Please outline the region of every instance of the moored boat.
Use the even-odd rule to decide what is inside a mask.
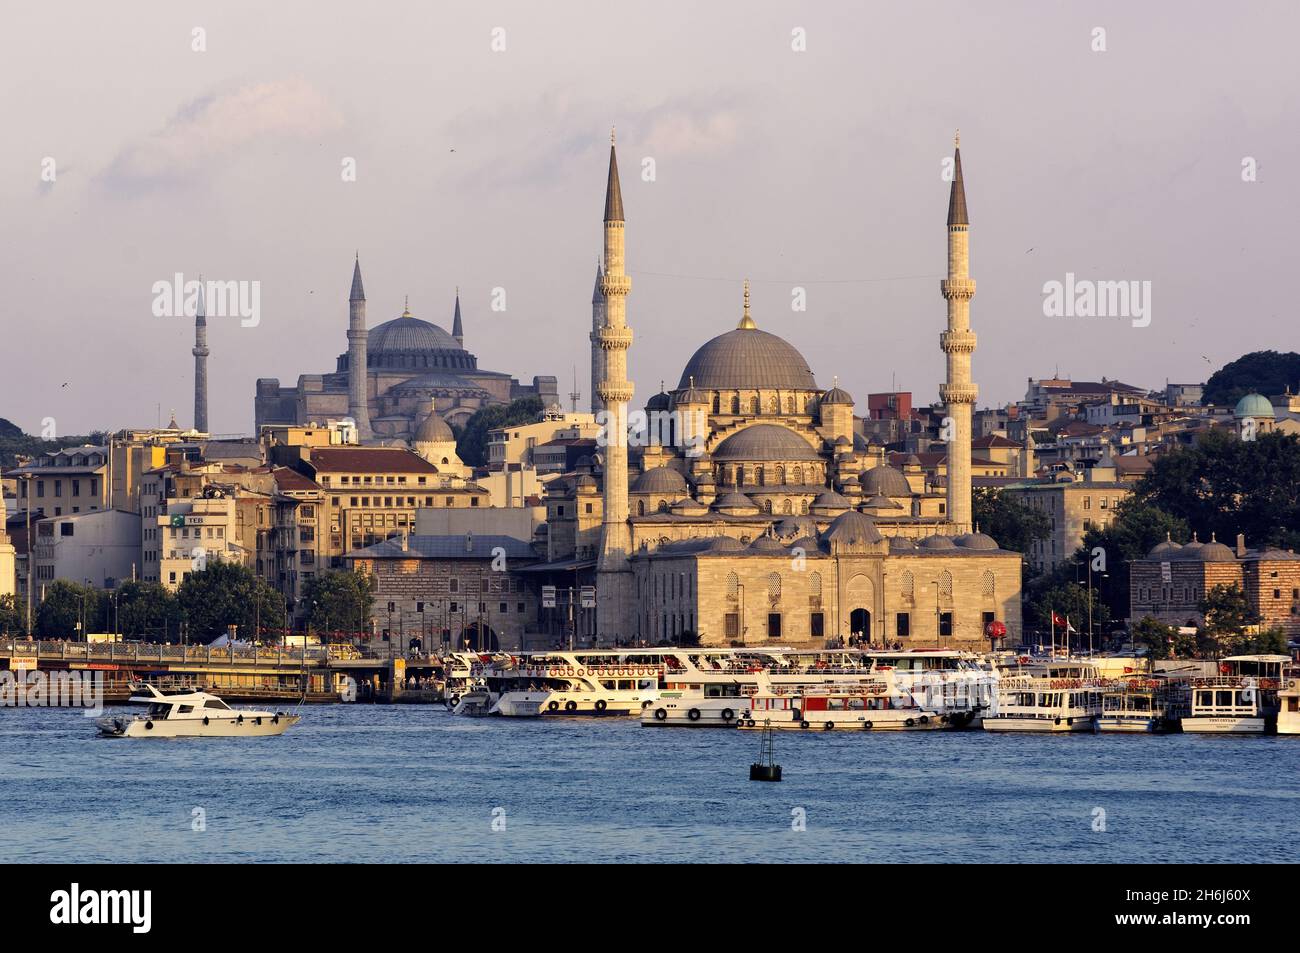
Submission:
[[[1101,696],[1110,683],[1098,677],[1095,666],[1088,662],[1051,660],[1006,672],[1000,682],[995,711],[984,714],[983,730],[1060,733],[1069,732],[1092,732],[1102,711]]]
[[[1179,731],[1181,720],[1188,712],[1188,695],[1185,680],[1151,677],[1134,677],[1116,681],[1102,693],[1102,711],[1097,720],[1097,729],[1102,732],[1115,733],[1167,733]]]
[[[1283,668],[1291,663],[1291,658],[1283,655],[1242,655],[1227,657],[1219,661],[1220,675],[1192,679],[1190,714],[1182,719],[1182,731],[1192,733],[1263,734],[1276,729]]]
[[[109,737],[144,738],[277,736],[300,720],[299,716],[286,713],[232,708],[216,695],[199,691],[189,691],[165,694],[150,685],[143,685],[144,694],[131,696],[129,703],[148,707],[144,714],[133,716],[107,715],[97,719],[97,726],[102,736]]]

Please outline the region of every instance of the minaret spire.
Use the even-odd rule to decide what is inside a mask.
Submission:
[[[463,347],[464,337],[459,295],[459,289],[457,285],[456,290],[452,335]]]
[[[355,423],[359,442],[372,438],[368,406],[368,386],[367,355],[368,333],[366,325],[366,301],[359,263],[359,252],[354,262],[354,270],[349,298],[348,357],[348,413]]]
[[[947,378],[940,388],[940,397],[947,407],[943,431],[947,444],[947,518],[961,532],[968,532],[971,526],[971,459],[972,411],[979,392],[971,377],[971,358],[976,346],[976,336],[970,329],[970,299],[975,295],[975,283],[969,272],[969,225],[959,147],[959,137],[955,137],[954,170],[948,213],[948,278],[941,282],[941,292],[947,303],[947,330],[941,334],[941,348],[946,356]]]
[[[207,343],[207,330],[205,298],[202,277],[200,276],[198,298],[195,321],[195,344],[191,351],[195,359],[194,378],[194,429],[202,433],[209,433],[208,412],[207,359],[210,353]]]
[[[625,273],[624,216],[612,130],[604,221],[604,272],[600,285],[604,303],[604,322],[595,335],[602,353],[603,375],[597,390],[605,409],[597,419],[602,427],[597,443],[603,443],[604,456],[602,532],[597,570],[597,640],[609,641],[632,636],[635,610],[631,566],[632,544],[628,497],[627,406],[634,394],[634,386],[627,378],[627,354],[633,335],[626,322],[626,299],[632,283]]]
[[[738,329],[756,329],[756,325],[751,317],[750,306],[750,299],[749,280],[745,279],[744,283],[743,298],[743,311],[742,318],[738,325]]]

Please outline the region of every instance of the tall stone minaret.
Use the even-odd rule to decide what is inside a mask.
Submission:
[[[347,334],[349,345],[348,372],[348,385],[349,389],[348,412],[356,425],[358,441],[362,442],[372,438],[367,395],[368,382],[367,355],[368,331],[366,325],[366,302],[358,256],[355,262],[349,301],[349,326]]]
[[[631,529],[629,524],[627,430],[627,407],[634,394],[634,386],[627,378],[627,354],[633,335],[626,322],[626,299],[632,283],[625,273],[624,214],[612,131],[604,220],[604,273],[600,287],[605,300],[605,322],[596,335],[603,355],[603,377],[596,389],[606,411],[603,486],[603,520],[600,552],[597,567],[597,638],[604,642],[631,635],[632,612]]]
[[[971,457],[972,411],[979,390],[971,379],[971,356],[976,346],[976,336],[970,329],[969,314],[970,300],[975,293],[975,281],[969,277],[969,225],[960,155],[959,135],[955,137],[954,168],[948,213],[948,278],[941,283],[941,292],[947,303],[947,330],[941,334],[941,348],[947,356],[947,380],[940,388],[940,395],[951,423],[947,448],[947,517],[959,532],[969,532],[971,528]]]
[[[463,346],[464,340],[464,336],[460,305],[459,296],[459,290],[457,286],[456,292],[452,334],[456,341]]]
[[[207,343],[207,330],[205,298],[203,292],[202,282],[200,278],[200,287],[195,320],[195,345],[191,351],[195,359],[194,378],[194,429],[202,433],[209,433],[208,413],[207,360],[210,352]]]
[[[595,414],[606,408],[598,389],[605,373],[604,352],[600,344],[599,332],[604,327],[606,315],[605,298],[602,288],[603,270],[598,260],[592,300],[592,331],[590,335],[591,347],[591,412]]]

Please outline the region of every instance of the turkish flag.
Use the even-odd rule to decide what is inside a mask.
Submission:
[[[1053,624],[1057,626],[1064,627],[1068,625],[1067,619],[1061,616],[1060,614],[1053,612],[1052,617]]]

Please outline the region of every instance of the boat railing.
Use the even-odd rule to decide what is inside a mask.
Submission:
[[[1193,688],[1259,688],[1265,690],[1276,690],[1279,686],[1279,680],[1275,678],[1260,678],[1249,676],[1220,675],[1212,677],[1194,678],[1191,683]]]

